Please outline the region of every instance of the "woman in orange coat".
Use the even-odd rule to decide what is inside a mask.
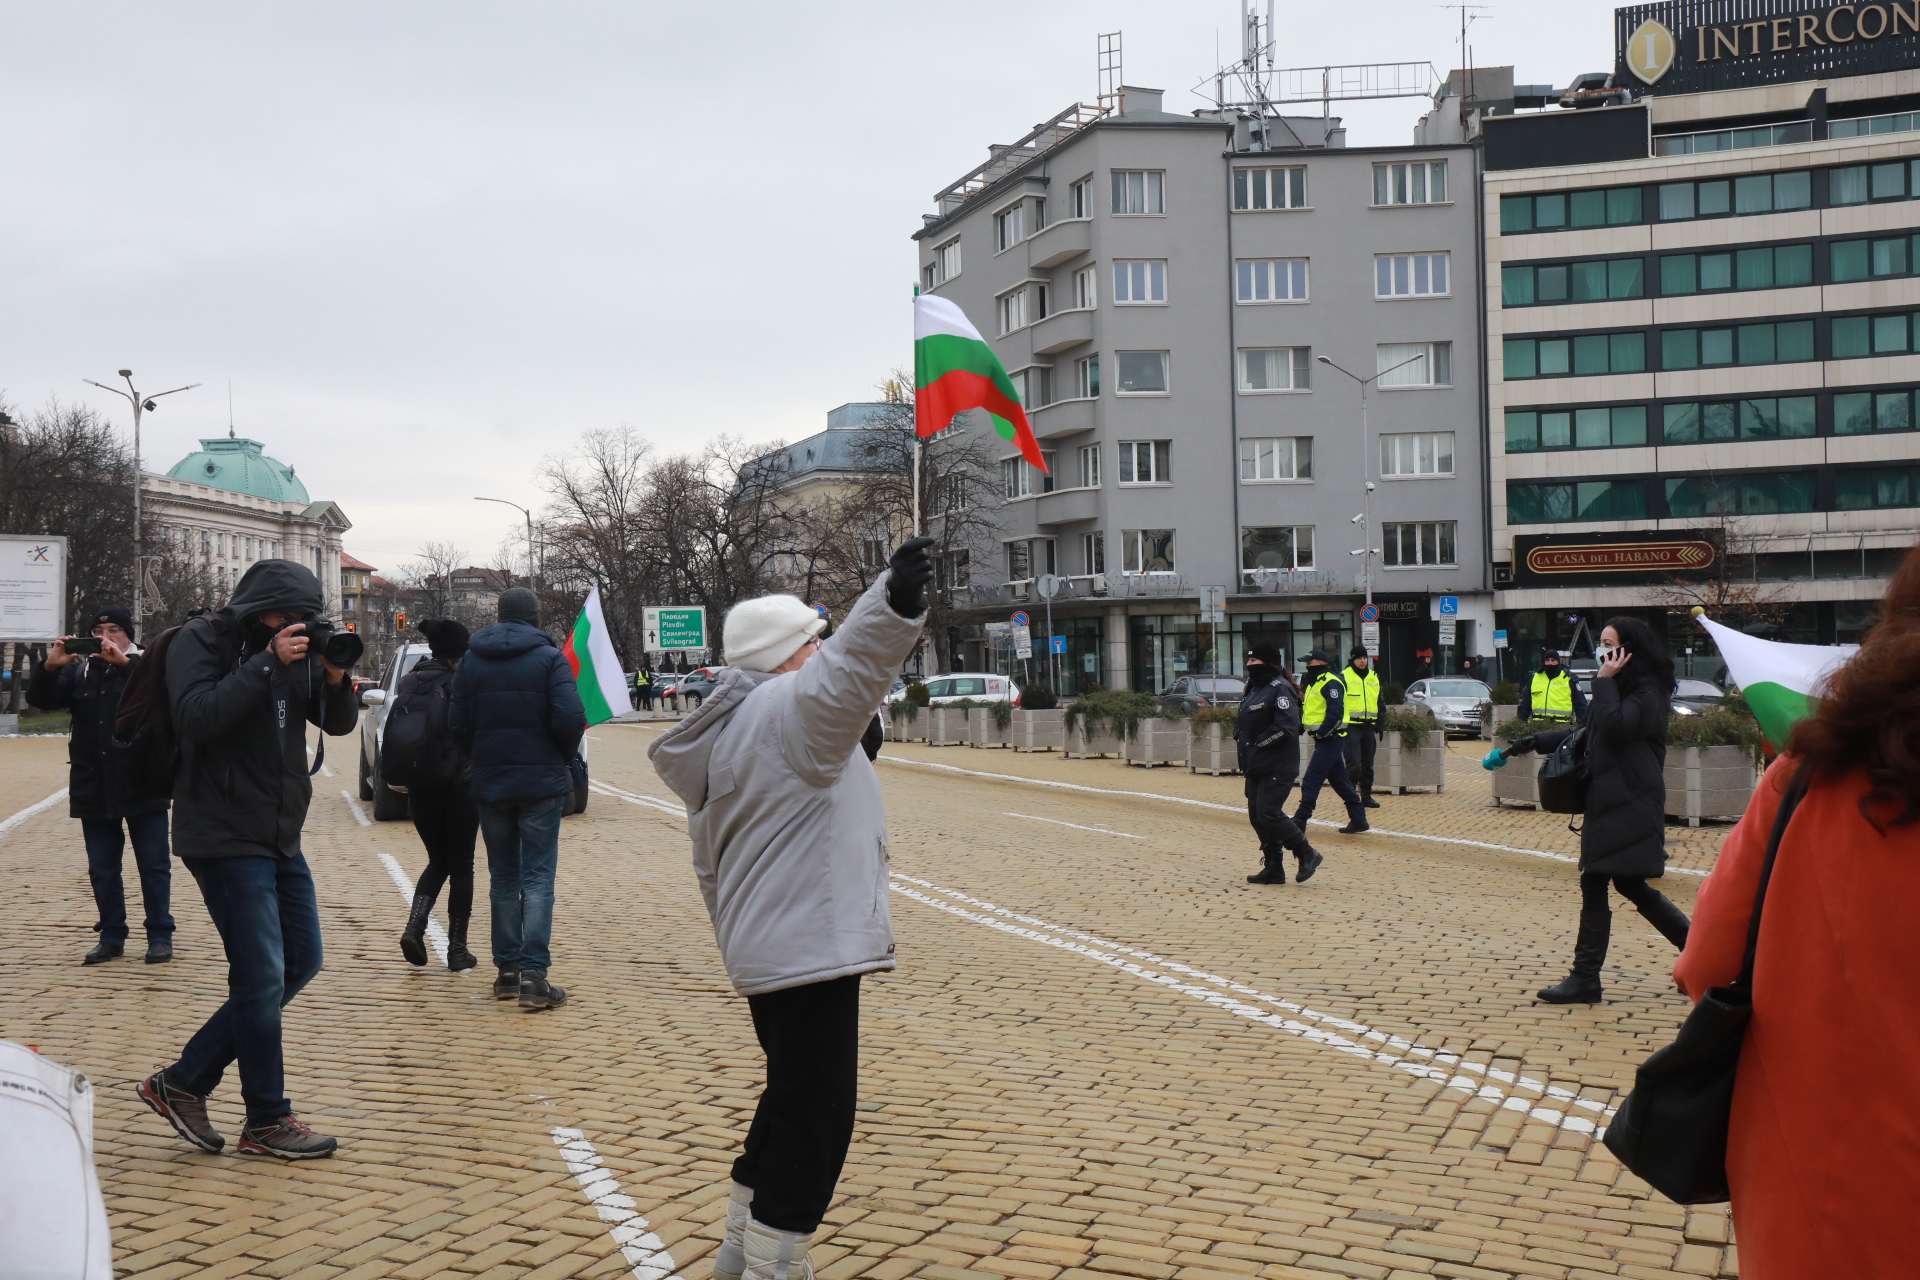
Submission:
[[[1738,976],[1769,835],[1784,794],[1801,760],[1813,767],[1809,789],[1783,835],[1766,898],[1753,979],[1753,1018],[1743,1047],[1733,1102],[1727,1161],[1742,1280],[1902,1280],[1920,1273],[1910,1234],[1920,1197],[1920,1010],[1912,987],[1920,971],[1920,551],[1910,553],[1890,585],[1881,621],[1833,683],[1814,716],[1797,725],[1789,752],[1771,767],[1699,895],[1688,943],[1674,970],[1679,984],[1694,999]]]

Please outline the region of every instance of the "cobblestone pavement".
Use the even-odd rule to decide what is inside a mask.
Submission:
[[[1566,971],[1578,898],[1570,834],[1556,816],[1490,808],[1476,743],[1452,748],[1447,794],[1387,797],[1365,837],[1312,830],[1328,862],[1310,885],[1258,886],[1237,780],[990,750],[888,744],[880,769],[891,813],[900,970],[867,983],[860,1126],[815,1262],[830,1280],[997,1275],[1025,1280],[1293,1278],[1711,1276],[1737,1273],[1725,1213],[1667,1204],[1621,1170],[1592,1136],[1643,1056],[1672,1034],[1686,1007],[1669,980],[1672,950],[1628,909],[1618,915],[1602,1006],[1542,1007],[1530,991]],[[727,989],[688,864],[684,818],[643,757],[656,726],[606,725],[592,731],[596,795],[563,829],[553,974],[575,997],[567,1008],[533,1015],[486,1000],[487,967],[462,977],[400,961],[401,887],[424,863],[409,825],[366,823],[344,777],[319,777],[306,845],[319,887],[328,965],[288,1012],[289,1091],[305,1118],[343,1140],[337,1158],[291,1166],[191,1151],[132,1096],[136,1080],[167,1061],[222,996],[225,965],[190,878],[176,875],[177,962],[79,967],[93,917],[77,828],[59,804],[0,832],[0,873],[14,926],[0,989],[0,1033],[85,1070],[97,1084],[96,1147],[122,1275],[286,1278],[642,1276],[706,1280],[724,1209],[727,1171],[760,1081],[745,1005]],[[0,824],[64,784],[64,743],[0,739]],[[1706,869],[1725,827],[1670,830],[1677,868]],[[214,1098],[214,1120],[231,1138],[242,1118],[232,1078]],[[1690,910],[1699,876],[1676,874],[1663,887]]]

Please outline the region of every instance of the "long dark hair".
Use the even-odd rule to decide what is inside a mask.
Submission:
[[[1920,550],[1910,551],[1889,583],[1880,622],[1867,633],[1857,654],[1833,677],[1814,715],[1797,723],[1788,745],[1792,753],[1812,762],[1823,774],[1838,775],[1864,768],[1872,787],[1858,804],[1863,817],[1884,835],[1887,826],[1875,812],[1899,807],[1892,826],[1920,821]]]
[[[1614,630],[1622,645],[1633,657],[1620,674],[1631,687],[1650,686],[1670,696],[1675,688],[1675,676],[1673,662],[1665,644],[1647,623],[1637,617],[1617,616],[1605,622],[1603,629],[1610,628]]]

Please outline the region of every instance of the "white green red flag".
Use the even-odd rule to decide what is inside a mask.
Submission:
[[[915,297],[915,411],[917,436],[928,437],[948,428],[957,414],[978,408],[987,411],[1000,438],[1016,445],[1026,461],[1045,472],[1047,466],[1017,392],[1002,363],[956,304],[944,298],[923,294]]]
[[[598,589],[593,587],[563,651],[574,673],[589,725],[599,724],[632,710],[630,695],[605,620]]]
[[[1785,747],[1795,722],[1812,714],[1830,676],[1852,658],[1859,646],[1814,646],[1771,641],[1751,636],[1700,616],[1697,621],[1709,632],[1727,666],[1730,680],[1739,687],[1758,722],[1769,751],[1777,753]]]

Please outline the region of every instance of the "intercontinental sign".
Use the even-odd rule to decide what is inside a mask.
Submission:
[[[1802,0],[1671,0],[1616,10],[1617,71],[1659,93],[1683,93],[1732,88],[1750,84],[1819,79],[1920,66],[1920,0],[1875,0],[1871,3],[1827,3]]]

